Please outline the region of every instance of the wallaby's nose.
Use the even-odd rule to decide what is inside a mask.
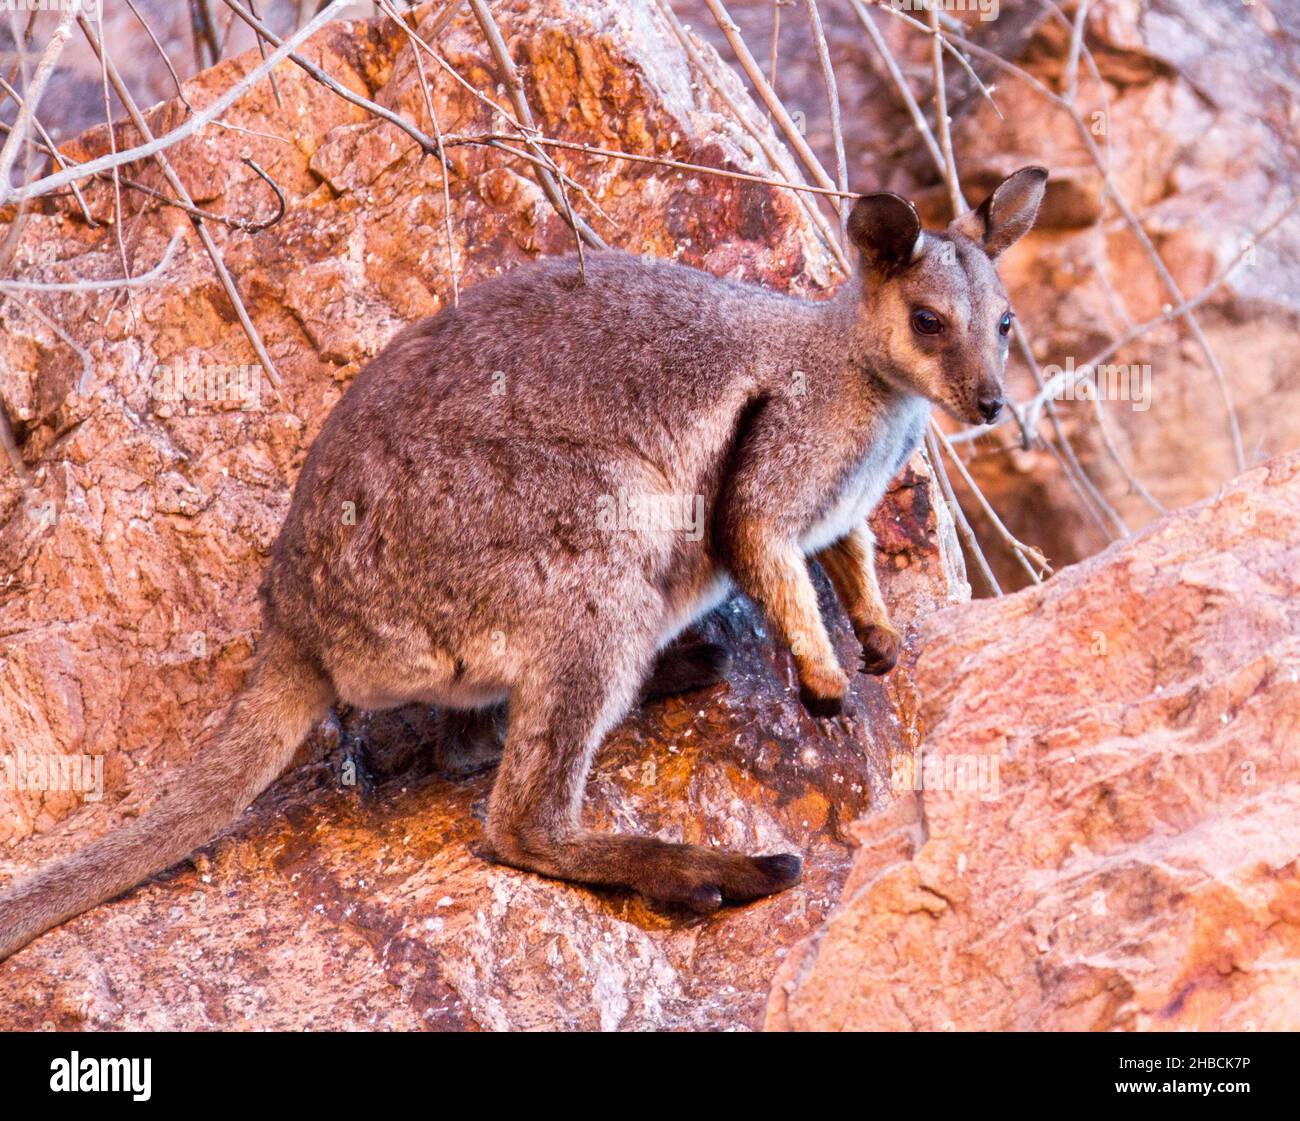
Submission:
[[[977,403],[977,408],[985,423],[990,424],[994,422],[1002,410],[1004,402],[1002,396],[981,396]]]

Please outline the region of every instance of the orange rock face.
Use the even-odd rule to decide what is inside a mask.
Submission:
[[[15,422],[36,493],[0,471],[0,724],[30,758],[103,761],[103,799],[32,783],[0,790],[4,878],[72,849],[145,807],[240,683],[256,633],[255,588],[306,448],[346,384],[403,324],[441,309],[452,297],[451,260],[465,286],[538,253],[567,251],[572,237],[522,163],[480,148],[452,148],[452,253],[448,251],[440,164],[401,132],[354,109],[286,65],[278,73],[282,110],[268,85],[256,87],[225,118],[248,132],[210,128],[169,154],[201,208],[257,218],[274,212],[269,189],[239,160],[246,150],[284,189],[289,211],[281,223],[255,236],[209,224],[284,381],[278,395],[263,378],[253,401],[226,394],[168,401],[158,371],[249,370],[255,358],[185,216],[129,192],[124,234],[135,274],[152,268],[176,230],[183,239],[160,282],[131,294],[78,297],[59,306],[65,340],[11,301],[2,306],[0,395]],[[472,853],[492,774],[440,749],[437,720],[420,710],[345,720],[374,772],[375,787],[341,787],[338,741],[320,733],[303,750],[304,767],[267,794],[231,836],[186,866],[45,936],[0,967],[0,1024],[9,1028],[755,1028],[779,957],[823,920],[848,871],[847,825],[888,794],[890,759],[915,744],[915,711],[905,679],[861,680],[845,718],[818,726],[798,706],[790,662],[739,604],[710,624],[737,649],[731,684],[649,707],[615,733],[598,761],[588,797],[592,824],[765,851],[803,851],[808,875],[797,891],[704,921],[650,908],[636,897],[594,892],[487,865]],[[523,73],[537,121],[550,136],[770,174],[756,146],[706,85],[688,75],[682,46],[651,5],[552,0],[491,5]],[[815,296],[833,280],[828,258],[789,193],[654,166],[558,155],[608,217],[586,210],[602,237],[631,250],[674,255],[707,269]],[[946,520],[918,459],[876,516],[886,594],[903,624],[967,593]],[[410,44],[398,28],[381,22],[330,25],[303,50],[336,78],[431,130]],[[35,280],[120,276],[114,230],[87,228],[70,198],[35,207],[19,239],[13,269]],[[440,40],[444,55],[476,88],[495,92],[498,79],[481,37],[463,13]],[[490,131],[493,114],[432,65],[430,92],[444,132]],[[186,86],[198,106],[258,62],[256,51],[225,61]],[[713,74],[759,128],[768,127],[716,59]],[[183,110],[173,101],[150,110],[155,133],[178,124]],[[854,664],[854,640],[826,598],[845,665]],[[107,150],[102,128],[69,146],[80,157]],[[86,191],[96,216],[112,214],[112,186]],[[155,169],[136,168],[132,176],[161,188]]]
[[[766,1021],[772,1029],[1067,1030],[1297,1030],[1300,1022],[1300,655],[1300,454],[1249,471],[1210,501],[1163,519],[1135,540],[1068,570],[1038,589],[939,613],[923,622],[915,679],[925,727],[919,782],[908,759],[895,771],[895,803],[851,827],[859,847],[841,904],[817,933],[787,958],[774,985]]]

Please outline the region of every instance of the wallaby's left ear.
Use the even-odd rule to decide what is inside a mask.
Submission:
[[[1031,166],[1018,170],[1009,176],[977,207],[953,222],[951,228],[981,243],[990,257],[995,258],[1016,242],[1032,227],[1045,192],[1048,171],[1041,167]]]

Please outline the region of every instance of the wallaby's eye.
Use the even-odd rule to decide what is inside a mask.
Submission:
[[[999,324],[999,334],[1005,337],[1009,335],[1013,318],[1012,314],[1009,310],[1003,316]]]
[[[944,324],[940,316],[932,310],[925,308],[918,308],[911,313],[911,323],[914,330],[923,335],[937,335],[943,330]]]

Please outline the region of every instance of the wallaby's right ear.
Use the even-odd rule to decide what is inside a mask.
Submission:
[[[912,261],[919,254],[922,243],[922,228],[920,219],[912,203],[888,191],[861,196],[853,206],[848,221],[848,234],[861,253],[864,267],[882,273],[888,273]]]
[[[954,221],[951,228],[982,244],[990,258],[996,258],[1032,228],[1045,192],[1048,171],[1042,167],[1030,166],[1019,170],[1007,177],[979,206]]]

